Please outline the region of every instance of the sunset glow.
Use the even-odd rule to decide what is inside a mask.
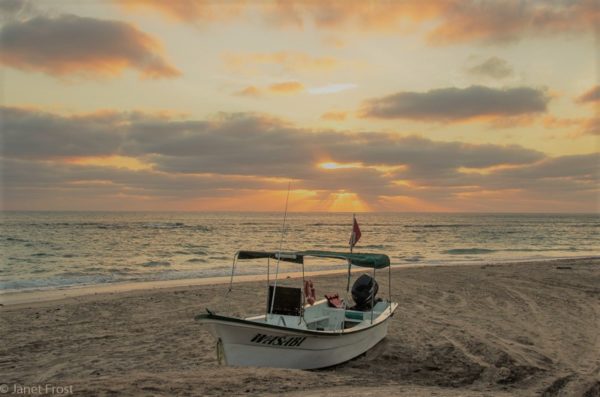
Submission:
[[[318,166],[323,169],[330,170],[341,169],[356,168],[360,168],[362,164],[356,163],[347,163],[341,164],[343,163],[329,162],[323,162],[325,163],[320,163]]]
[[[12,210],[107,210],[280,211],[290,183],[290,208],[294,211],[473,211],[590,212],[599,211],[600,93],[595,56],[600,15],[594,2],[365,1],[199,1],[110,0],[98,2],[5,2],[0,5],[0,62],[3,68],[2,139],[2,208]]]
[[[122,168],[132,170],[150,170],[152,166],[134,157],[127,157],[115,155],[114,156],[100,157],[85,157],[69,159],[65,160],[67,163],[81,165],[91,165],[107,167]]]

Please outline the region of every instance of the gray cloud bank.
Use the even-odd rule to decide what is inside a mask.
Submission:
[[[451,88],[435,89],[425,92],[401,92],[387,96],[368,100],[364,103],[361,111],[363,117],[395,119],[400,118],[427,121],[463,121],[480,117],[516,116],[545,112],[550,98],[544,90],[527,87],[497,89],[480,86],[471,86],[467,88]]]
[[[439,142],[420,137],[381,133],[359,133],[303,130],[276,119],[254,114],[230,114],[203,121],[165,119],[142,113],[109,113],[67,116],[17,108],[2,108],[2,120],[4,185],[6,202],[15,206],[27,194],[28,200],[74,191],[83,197],[103,197],[107,194],[124,194],[128,196],[177,199],[200,197],[219,197],[235,191],[284,190],[286,179],[295,179],[294,188],[314,190],[322,194],[339,191],[353,191],[376,208],[383,197],[411,197],[465,210],[460,204],[461,195],[489,191],[497,192],[516,191],[533,202],[531,211],[549,200],[558,200],[560,210],[592,210],[597,196],[598,164],[596,155],[549,157],[540,152],[515,145],[478,145],[459,142]],[[136,170],[68,163],[73,157],[126,155],[153,165],[152,169]],[[363,167],[332,170],[321,170],[316,164],[323,161],[362,163]],[[489,202],[490,206],[503,204]]]
[[[112,76],[119,73],[126,67],[137,70],[144,77],[152,78],[175,77],[181,73],[163,57],[157,40],[133,26],[124,22],[69,15],[61,15],[57,17],[38,16],[22,21],[15,19],[10,20],[0,28],[0,63],[18,69],[43,72],[55,76],[77,75],[92,76]]]

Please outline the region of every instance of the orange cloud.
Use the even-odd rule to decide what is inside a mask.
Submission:
[[[581,119],[567,118],[559,118],[549,115],[542,118],[542,122],[543,126],[548,129],[563,128],[567,128],[581,125],[582,121]]]
[[[331,111],[325,113],[321,115],[321,119],[331,121],[342,121],[346,120],[348,113],[344,111]]]
[[[432,1],[407,0],[400,2],[366,2],[358,0],[336,0],[325,2],[314,0],[263,2],[249,2],[241,0],[222,2],[198,0],[179,0],[175,1],[147,0],[112,0],[128,11],[149,10],[157,12],[168,19],[188,23],[224,21],[243,16],[245,10],[262,15],[267,23],[274,26],[302,28],[308,19],[319,28],[330,29],[356,25],[363,29],[397,31],[399,21],[415,22],[435,17],[447,6],[448,2],[442,0]]]
[[[563,33],[580,33],[593,30],[593,26],[598,26],[600,18],[600,12],[594,0],[586,0],[575,2],[523,2],[514,1],[488,2],[466,1],[462,2],[447,2],[450,6],[445,8],[441,18],[441,23],[428,33],[428,43],[435,45],[442,45],[469,42],[484,42],[491,43],[515,41],[528,36],[544,36]]]
[[[259,97],[261,94],[261,90],[258,88],[254,86],[248,86],[241,90],[235,93],[235,94],[240,96],[255,97]]]
[[[543,127],[550,129],[572,129],[567,135],[568,138],[577,139],[587,135],[600,135],[600,117],[582,118],[559,118],[552,116],[547,116],[542,119]]]
[[[24,21],[11,21],[1,27],[0,34],[0,63],[18,69],[36,71],[56,76],[78,75],[88,77],[110,77],[118,75],[128,68],[137,70],[142,77],[152,79],[177,77],[182,73],[164,58],[161,45],[156,39],[128,23],[69,15],[62,15],[54,18],[37,17]]]
[[[157,12],[171,20],[192,23],[200,21],[226,21],[239,15],[242,11],[245,5],[243,0],[220,2],[189,0],[163,1],[162,0],[114,0],[127,10],[133,10],[144,9]]]
[[[293,94],[298,93],[304,91],[305,88],[303,84],[295,81],[291,81],[287,82],[275,83],[265,87],[261,88],[254,86],[248,86],[234,93],[234,95],[248,97],[257,98],[269,93],[272,94]]]
[[[596,0],[566,1],[521,1],[517,0],[495,1],[463,0],[412,0],[390,1],[338,0],[321,1],[313,0],[262,2],[231,1],[221,2],[194,0],[163,1],[159,0],[113,0],[130,10],[145,8],[157,11],[169,19],[188,23],[226,21],[249,14],[262,16],[263,21],[272,26],[282,28],[302,29],[306,26],[313,26],[318,29],[338,32],[342,30],[366,32],[411,33],[424,26],[427,31],[428,43],[435,45],[444,45],[468,42],[479,42],[492,43],[516,41],[525,37],[545,36],[589,32],[600,24],[600,12]]]
[[[449,6],[448,1],[423,1],[413,0],[390,2],[367,2],[359,0],[331,1],[306,0],[293,2],[278,2],[263,10],[267,21],[275,25],[284,27],[303,28],[307,19],[319,28],[324,29],[358,28],[364,31],[397,31],[402,29],[411,30],[415,27],[415,23],[435,17],[441,13]]]
[[[269,86],[268,89],[270,92],[278,94],[291,94],[300,92],[304,91],[304,85],[298,82],[294,81],[288,82],[276,83]]]

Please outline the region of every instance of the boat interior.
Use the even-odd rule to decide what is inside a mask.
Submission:
[[[268,304],[265,314],[246,318],[246,320],[274,325],[307,330],[338,332],[342,330],[356,327],[369,326],[382,314],[389,309],[391,313],[389,301],[378,300],[372,310],[353,310],[342,307],[333,307],[327,299],[319,300],[312,305],[308,304],[303,305],[303,296],[300,288],[282,287],[278,285],[274,301],[271,299],[273,295],[273,286],[270,286]]]

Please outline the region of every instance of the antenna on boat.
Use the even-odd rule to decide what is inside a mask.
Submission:
[[[277,259],[275,277],[274,285],[271,300],[271,304],[269,309],[269,313],[272,313],[274,305],[277,286],[278,275],[281,253],[282,247],[284,239],[288,207],[289,197],[291,186],[291,182],[288,182],[288,187],[285,206],[281,235],[279,247],[277,255]]]

